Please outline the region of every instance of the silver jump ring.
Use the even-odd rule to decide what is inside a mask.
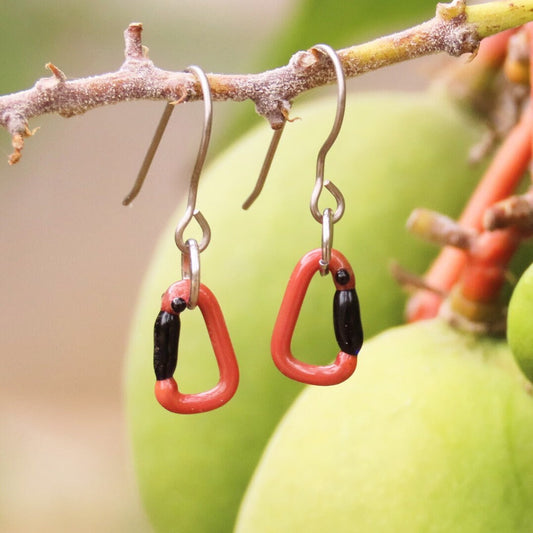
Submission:
[[[187,307],[192,310],[197,306],[200,288],[200,252],[198,242],[194,239],[187,239],[186,244],[187,249],[186,253],[182,253],[181,267],[182,275],[182,279],[186,279],[190,280],[190,289]]]
[[[321,244],[322,256],[319,262],[321,275],[324,276],[329,273],[329,265],[331,258],[331,254],[333,242],[333,235],[334,227],[333,212],[331,208],[325,208],[322,218],[322,242]]]

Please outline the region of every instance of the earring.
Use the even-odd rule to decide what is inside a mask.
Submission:
[[[332,248],[333,238],[333,225],[341,219],[345,206],[343,194],[331,181],[324,182],[324,167],[326,155],[336,139],[341,127],[345,108],[346,91],[344,74],[341,63],[335,51],[327,45],[318,45],[313,48],[328,55],[335,68],[338,84],[337,110],[334,125],[319,153],[317,160],[316,180],[311,199],[310,208],[312,215],[322,226],[322,244],[321,248],[310,251],[298,262],[290,278],[274,328],[271,343],[271,351],[274,362],[281,372],[294,380],[313,385],[334,385],[346,380],[355,370],[357,363],[357,356],[362,346],[363,336],[358,298],[355,288],[355,276],[347,259],[338,251]],[[336,290],[333,302],[333,320],[336,339],[340,349],[334,362],[325,366],[312,365],[296,359],[291,353],[291,340],[310,281],[317,270],[324,276],[331,273]],[[322,213],[318,207],[319,198],[324,187],[332,194],[337,203],[336,209],[326,208]]]
[[[192,66],[187,69],[199,79],[204,96],[205,110],[204,125],[200,147],[190,183],[186,212],[176,227],[175,242],[182,254],[182,279],[172,284],[162,296],[161,310],[156,319],[154,329],[154,368],[156,377],[155,394],[158,401],[163,407],[172,412],[186,414],[205,412],[218,408],[230,400],[236,391],[239,380],[239,372],[233,348],[221,309],[213,293],[200,282],[200,253],[208,246],[210,239],[210,228],[205,218],[196,208],[197,193],[199,178],[206,156],[210,137],[212,120],[212,104],[210,87],[205,73],[198,66]],[[173,376],[177,365],[178,348],[181,325],[179,315],[187,309],[194,310],[197,306],[202,313],[219,370],[219,381],[215,387],[207,391],[194,394],[184,394],[179,391],[178,385]],[[194,239],[184,240],[184,232],[193,218],[197,221],[202,231],[202,238],[200,244]]]

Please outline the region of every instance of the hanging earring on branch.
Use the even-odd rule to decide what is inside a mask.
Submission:
[[[345,79],[341,62],[333,49],[326,45],[316,45],[315,49],[329,56],[335,68],[338,84],[337,112],[332,130],[321,148],[317,160],[316,180],[311,199],[310,208],[312,215],[322,226],[322,248],[310,251],[297,264],[289,281],[274,328],[271,343],[271,351],[274,362],[281,372],[294,380],[309,384],[320,385],[335,385],[345,380],[356,370],[357,356],[362,346],[363,336],[358,299],[355,288],[355,276],[347,259],[338,251],[333,248],[333,226],[343,215],[345,206],[343,194],[331,181],[324,181],[324,168],[326,155],[338,136],[344,115],[346,94]],[[293,356],[291,350],[291,342],[302,304],[312,277],[318,271],[324,276],[331,272],[336,289],[333,305],[333,318],[335,334],[340,350],[334,363],[326,366],[313,365],[300,361]],[[332,194],[337,204],[335,210],[327,207],[322,213],[318,206],[319,199],[324,188]]]
[[[187,414],[204,412],[218,408],[230,400],[235,393],[239,382],[239,371],[233,348],[221,309],[214,295],[200,280],[200,254],[209,244],[211,235],[209,226],[205,218],[196,208],[197,192],[200,174],[205,160],[210,137],[212,120],[212,104],[209,84],[205,74],[198,66],[190,66],[189,71],[196,75],[200,81],[204,95],[205,108],[204,125],[200,147],[190,184],[186,212],[176,227],[175,242],[182,254],[182,279],[172,284],[163,295],[161,309],[156,320],[154,330],[154,368],[156,377],[155,394],[159,403],[168,410],[176,413]],[[184,394],[179,391],[177,383],[173,376],[177,364],[178,348],[181,325],[180,314],[187,309],[192,310],[198,306],[202,313],[218,365],[220,376],[219,381],[215,387],[207,391],[194,394]],[[202,231],[202,238],[199,244],[195,239],[184,239],[184,233],[193,218],[197,221]]]

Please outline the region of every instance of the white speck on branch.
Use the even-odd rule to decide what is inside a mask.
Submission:
[[[33,88],[0,97],[0,124],[11,134],[14,151],[9,160],[10,164],[16,163],[20,158],[25,138],[33,134],[29,127],[29,120],[43,114],[54,113],[64,117],[71,117],[101,106],[134,100],[157,100],[180,103],[202,99],[200,86],[194,75],[187,72],[176,72],[159,69],[149,58],[141,39],[142,23],[131,23],[125,32],[125,62],[117,71],[80,79],[68,80],[63,72],[51,63],[46,64],[53,76],[38,80]],[[533,0],[490,2],[467,7],[464,0],[455,0],[448,4],[438,4],[436,15],[433,19],[404,31],[338,51],[347,77],[353,77],[395,63],[440,52],[456,56],[466,53],[475,53],[482,39],[488,36],[533,20]],[[287,118],[293,99],[305,91],[334,81],[334,72],[326,58],[315,50],[296,52],[286,66],[258,74],[240,75],[208,74],[213,100],[253,101],[259,114],[265,117],[274,129],[279,129]]]

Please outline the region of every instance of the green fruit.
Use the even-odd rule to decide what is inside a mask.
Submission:
[[[390,329],[369,341],[362,349],[356,376],[343,384],[327,389],[308,387],[293,405],[275,432],[254,476],[240,511],[236,533],[294,532],[421,533],[443,532],[488,533],[526,533],[532,531],[533,517],[533,400],[531,386],[517,367],[505,341],[477,338],[454,330],[439,319]]]
[[[211,225],[213,236],[210,246],[202,255],[202,280],[216,295],[223,311],[240,366],[241,380],[237,394],[224,408],[205,414],[187,416],[170,414],[157,404],[153,394],[153,324],[160,307],[160,296],[170,284],[180,278],[179,254],[174,244],[174,227],[185,211],[180,207],[164,232],[141,292],[130,340],[126,378],[127,408],[134,456],[142,497],[156,531],[220,533],[232,530],[240,500],[270,434],[302,386],[282,376],[273,365],[269,351],[271,331],[293,266],[307,251],[320,246],[321,228],[309,213],[309,201],[315,178],[316,154],[328,133],[334,118],[335,102],[329,99],[322,103],[316,101],[293,110],[302,119],[287,125],[263,193],[247,213],[239,207],[253,187],[272,134],[264,124],[217,160],[201,179],[198,206]],[[395,259],[419,273],[424,270],[434,249],[410,237],[403,228],[412,208],[421,205],[456,215],[481,171],[466,164],[467,151],[481,130],[447,102],[430,94],[359,94],[350,99],[341,132],[326,161],[325,173],[344,193],[347,205],[345,215],[335,227],[334,244],[349,260],[355,272],[366,337],[402,320],[404,294],[388,273],[389,260]],[[293,340],[293,354],[306,362],[328,364],[339,351],[334,339],[331,305],[334,290],[331,280],[318,277],[311,284]],[[183,312],[179,360],[176,376],[185,392],[200,392],[212,387],[219,376],[199,310]],[[321,197],[321,208],[336,204],[327,191]]]
[[[508,310],[507,329],[507,338],[512,351],[516,358],[519,365],[522,369],[529,379],[533,379],[533,268],[532,264],[523,274],[513,291]]]

